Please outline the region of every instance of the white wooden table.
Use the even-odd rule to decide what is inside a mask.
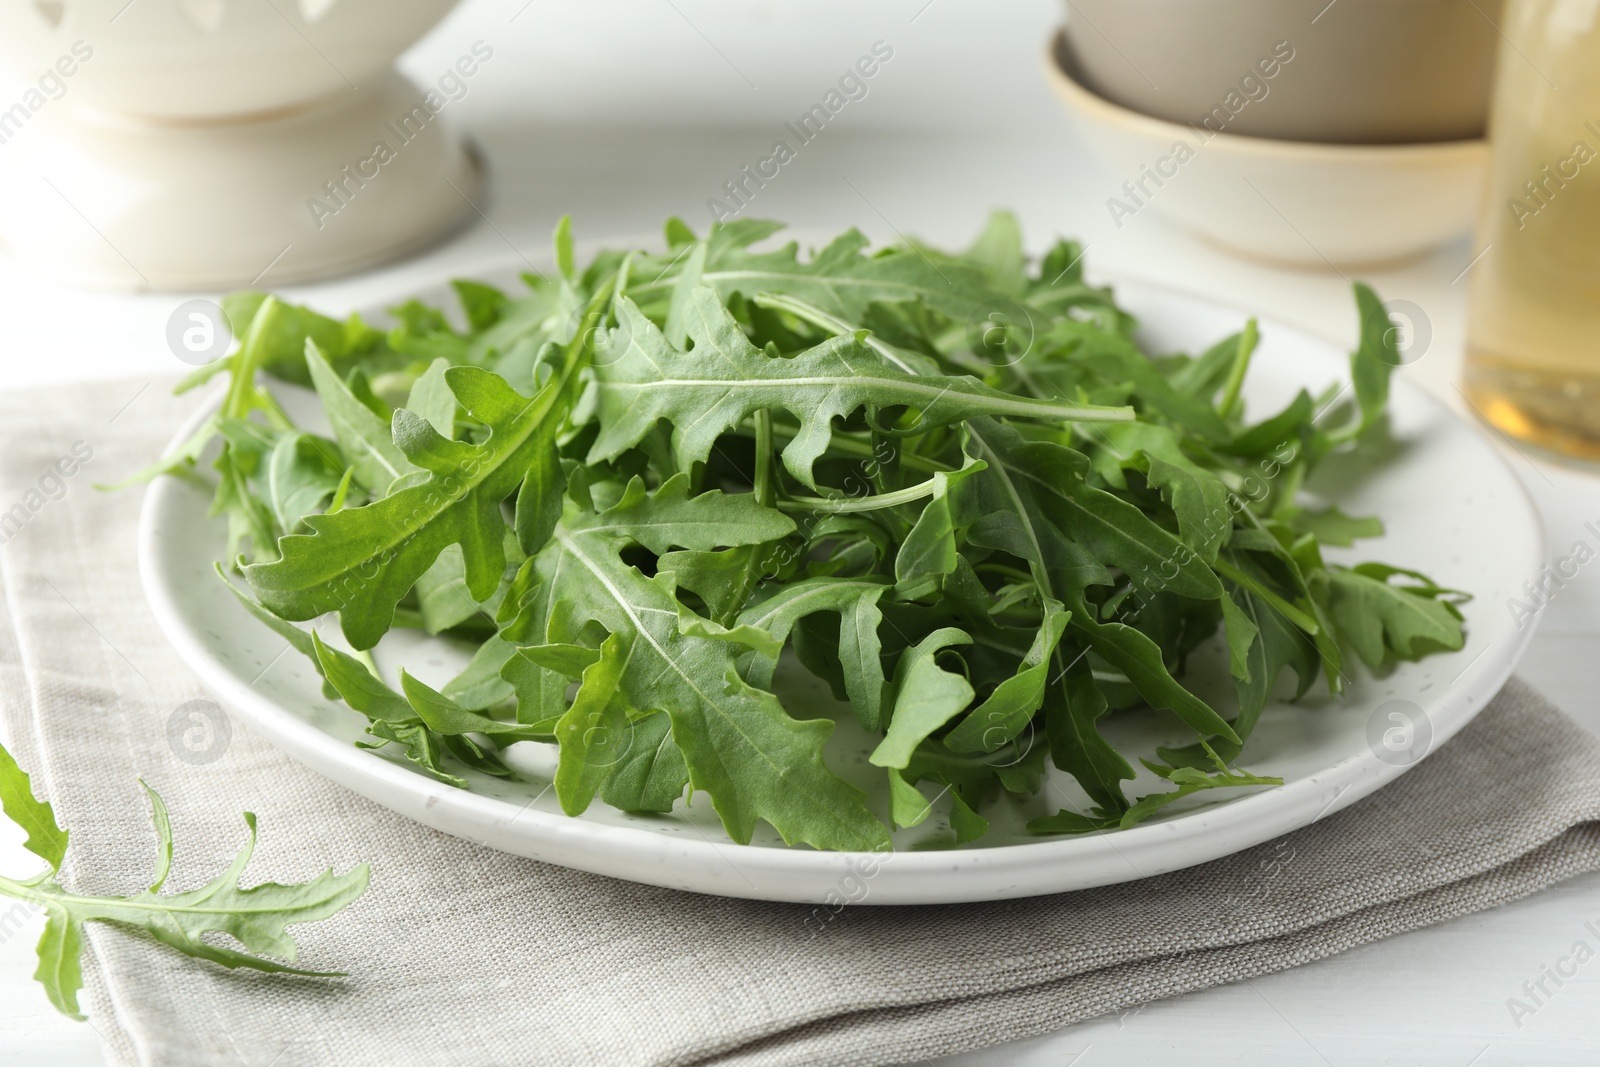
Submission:
[[[1103,206],[1122,178],[1101,173],[1086,159],[1040,76],[1044,41],[1061,14],[1053,0],[887,0],[870,6],[836,0],[469,0],[404,61],[411,74],[430,80],[480,39],[495,52],[451,114],[471,128],[489,158],[491,192],[471,230],[420,257],[377,273],[289,291],[292,297],[341,311],[544,248],[558,215],[570,211],[580,237],[655,231],[670,213],[704,226],[707,199],[756,158],[878,40],[894,48],[864,99],[854,102],[760,193],[750,212],[818,230],[855,224],[878,238],[912,233],[938,242],[965,243],[994,205],[1016,208],[1036,246],[1061,233],[1086,240],[1091,273],[1114,271],[1166,282],[1348,340],[1355,332],[1348,287],[1336,274],[1284,272],[1223,256],[1143,212],[1116,230]],[[1592,963],[1519,1028],[1506,1003],[1600,919],[1600,875],[1574,880],[1523,902],[1383,942],[1278,975],[1160,1002],[1051,1035],[944,1061],[954,1064],[1089,1065],[1180,1059],[1194,1065],[1238,1062],[1467,1064],[1595,1063],[1600,1032],[1600,963]],[[32,279],[18,265],[0,260],[1,386],[174,374],[184,369],[164,345],[167,318],[184,295],[125,296],[67,291]],[[1600,578],[1585,570],[1549,606],[1522,672],[1589,727],[1600,733]],[[104,1063],[93,1028],[59,1018],[30,979],[38,920],[0,941],[0,1064],[88,1067]],[[1465,237],[1417,264],[1368,276],[1385,296],[1414,301],[1432,321],[1432,347],[1404,373],[1456,406],[1464,284],[1453,283],[1474,252]],[[1600,479],[1510,454],[1545,514],[1551,547],[1564,554],[1600,510]],[[0,870],[32,866],[9,826],[0,837]]]

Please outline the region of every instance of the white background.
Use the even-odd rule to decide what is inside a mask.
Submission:
[[[760,193],[751,212],[817,231],[856,225],[879,239],[905,234],[962,245],[996,205],[1016,209],[1036,250],[1058,234],[1086,240],[1090,275],[1114,271],[1164,282],[1349,341],[1356,330],[1347,284],[1336,273],[1290,272],[1225,257],[1144,211],[1115,229],[1104,205],[1123,177],[1102,173],[1086,158],[1042,77],[1043,48],[1062,12],[1052,0],[896,0],[870,4],[837,0],[468,0],[402,62],[418,81],[431,81],[479,39],[495,52],[447,116],[470,130],[490,161],[489,192],[469,230],[406,264],[288,293],[337,313],[543,249],[559,215],[570,212],[580,238],[655,231],[673,213],[700,229],[709,221],[705,201],[745,163],[752,163],[878,39],[895,51],[869,88]],[[1515,1025],[1506,1003],[1600,919],[1600,875],[1573,880],[1523,902],[1373,945],[1285,973],[1165,1001],[1040,1038],[943,1062],[953,1064],[1089,1065],[1177,1060],[1194,1065],[1244,1062],[1489,1064],[1594,1063],[1600,1010],[1600,963],[1591,963],[1534,1016]],[[164,345],[167,316],[188,294],[125,296],[68,291],[31,278],[24,267],[0,258],[0,387],[125,377],[133,404],[143,383],[185,370]],[[1599,732],[1600,580],[1585,570],[1549,607],[1522,670],[1570,713]],[[56,1016],[30,978],[37,923],[0,944],[0,1064],[100,1065],[95,1031]],[[1384,296],[1415,302],[1431,320],[1432,346],[1405,373],[1456,406],[1465,282],[1454,282],[1475,251],[1466,236],[1406,268],[1366,274]],[[1565,555],[1587,520],[1600,519],[1600,481],[1507,451],[1545,513],[1551,547]],[[8,826],[0,847],[0,868],[24,873],[32,866]]]

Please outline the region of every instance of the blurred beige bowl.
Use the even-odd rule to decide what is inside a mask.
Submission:
[[[1105,209],[1119,230],[1146,209],[1169,219],[1209,241],[1249,257],[1302,267],[1335,268],[1384,264],[1417,256],[1468,228],[1475,218],[1487,153],[1484,140],[1395,145],[1336,145],[1242,136],[1154,118],[1116,105],[1084,87],[1074,74],[1061,36],[1056,36],[1047,54],[1047,75],[1066,106],[1088,150],[1111,175]]]
[[[452,127],[470,78],[494,53],[487,41],[466,46],[456,63],[417,86],[392,68],[397,57],[445,16],[458,0],[38,0],[0,5],[0,71],[35,83],[23,96],[0,102],[0,244],[36,271],[76,284],[132,289],[209,290],[300,282],[381,263],[428,244],[473,215],[483,167]]]
[[[1353,143],[1407,143],[1471,139],[1484,133],[1503,0],[1066,0],[1066,45],[1083,84],[1125,107],[1177,122],[1200,122],[1229,92],[1262,97],[1227,120],[1228,133],[1302,141]]]

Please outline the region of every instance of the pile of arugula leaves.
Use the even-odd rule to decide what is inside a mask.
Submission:
[[[1356,448],[1383,420],[1396,336],[1377,296],[1355,285],[1362,337],[1350,360],[1353,392],[1301,393],[1280,413],[1246,424],[1240,390],[1258,340],[1254,322],[1196,356],[1145,354],[1109,291],[1083,282],[1078,245],[1063,241],[1030,266],[1014,218],[1001,212],[961,255],[915,245],[873,251],[854,229],[804,259],[793,244],[759,251],[780,224],[739,219],[700,236],[669,220],[665,252],[605,251],[579,271],[566,219],[556,231],[554,277],[530,276],[517,296],[474,282],[455,282],[464,326],[415,301],[395,309],[387,332],[246,292],[227,301],[242,343],[185,384],[231,375],[218,411],[194,437],[148,472],[197,476],[202,451],[220,437],[214,511],[230,521],[229,556],[255,594],[244,605],[310,657],[335,695],[369,719],[370,745],[396,745],[427,774],[464,786],[460,769],[509,776],[499,749],[518,740],[559,746],[555,791],[569,815],[599,799],[626,811],[668,811],[688,790],[706,793],[732,839],[746,843],[762,819],[789,842],[842,850],[888,848],[888,826],[822,759],[833,720],[797,717],[770,688],[780,654],[823,678],[877,742],[869,761],[887,776],[893,825],[920,823],[945,795],[959,843],[981,836],[996,796],[1037,792],[1047,761],[1076,778],[1093,804],[1030,823],[1037,832],[1070,833],[1128,826],[1196,790],[1274,784],[1232,765],[1286,668],[1300,697],[1320,678],[1338,693],[1352,654],[1372,669],[1463,645],[1458,595],[1407,569],[1325,563],[1320,546],[1382,533],[1378,521],[1303,507],[1301,484],[1329,454]],[[1098,731],[1103,716],[1136,703],[1171,712],[1195,740],[1146,765],[1176,788],[1141,798],[1127,795],[1135,769]],[[395,625],[472,640],[477,654],[439,691],[402,672],[395,688],[381,679],[366,653]],[[1188,658],[1222,632],[1237,697],[1215,708],[1183,683]],[[294,426],[260,375],[314,388],[333,435]],[[291,624],[334,613],[354,656]]]

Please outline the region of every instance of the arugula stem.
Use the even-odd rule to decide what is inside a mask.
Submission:
[[[933,495],[937,487],[937,479],[930,479],[916,485],[887,493],[855,497],[791,497],[776,502],[779,509],[789,511],[815,511],[835,514],[861,512],[891,507],[926,498]]]
[[[76,906],[84,918],[117,921],[112,917],[95,914],[96,911],[137,911],[159,913],[231,915],[275,914],[283,910],[281,906],[265,903],[258,907],[245,907],[232,904],[216,907],[176,906],[167,902],[170,898],[153,895],[146,901],[136,897],[100,897],[36,888],[46,883],[34,880],[16,881],[0,876],[0,894],[45,906]]]
[[[870,443],[845,436],[840,431],[834,431],[830,443],[830,450],[855,458],[866,459],[876,459],[873,447]],[[900,450],[898,457],[901,466],[925,473],[950,472],[958,468],[907,450]],[[789,442],[795,435],[781,427],[774,427],[774,441]],[[751,431],[741,428],[731,433],[744,437],[752,436]]]
[[[53,877],[54,872],[47,868],[31,878],[18,880],[0,876],[0,893],[20,899],[32,900],[42,895],[34,891],[34,887],[44,884]]]
[[[775,487],[773,483],[772,459],[773,449],[773,424],[770,409],[763,409],[755,413],[755,462],[753,488],[758,503],[768,507],[772,507],[775,497]]]
[[[898,369],[908,374],[920,376],[928,372],[914,366],[908,354],[876,338],[873,334],[792,297],[776,294],[760,294],[753,300],[757,305],[788,312],[803,320],[838,334],[859,333],[862,341]],[[1013,411],[995,412],[1029,418],[1043,418],[1047,414],[1062,421],[1129,422],[1136,420],[1131,407],[1104,407],[1051,402],[1049,398],[1040,397],[1027,404],[1019,401]],[[980,359],[981,368],[973,367],[981,373],[994,368]],[[928,359],[929,369],[933,369],[932,361]]]
[[[1028,733],[1026,749],[1019,746],[1020,735],[989,752],[962,753],[940,752],[940,762],[964,766],[988,765],[996,768],[1009,767],[1023,759],[1040,743],[1046,743],[1041,736],[1045,731],[1041,728],[1036,726]],[[1016,753],[1016,758],[1009,763],[996,763],[996,759]],[[1033,724],[1031,719],[1029,723],[1024,725],[1024,729]]]
[[[1240,393],[1250,362],[1259,339],[1257,320],[1250,317],[1242,331],[1222,397],[1217,410],[1219,415],[1225,420],[1233,418],[1240,406]]]
[[[368,670],[374,678],[382,680],[382,676],[370,650],[356,650],[353,654]]]
[[[42,904],[49,900],[62,900],[62,894],[40,890],[36,887],[47,882],[54,872],[47,869],[38,876],[20,881],[0,876],[0,894],[28,902]]]
[[[1273,519],[1284,519],[1295,507],[1300,488],[1306,473],[1306,466],[1302,463],[1296,462],[1291,466],[1286,468],[1276,487],[1275,502],[1270,514]]]
[[[592,332],[588,326],[601,324],[610,313],[618,278],[615,271],[599,286],[585,307],[578,331],[566,347],[565,359],[561,372],[561,390],[565,391],[577,383],[579,373],[593,356]]]
[[[764,293],[754,296],[752,303],[767,309],[786,312],[806,322],[837,335],[864,333],[862,341],[895,367],[909,374],[919,373],[898,349],[861,327],[838,318],[821,309],[791,296],[772,293]]]
[[[974,568],[978,572],[995,574],[1025,583],[1034,583],[1033,575],[1020,569],[1002,564],[985,562]]]
[[[1296,626],[1312,635],[1319,633],[1321,628],[1317,622],[1276,593],[1261,584],[1241,570],[1219,556],[1213,567],[1220,574],[1265,600]]]
[[[956,465],[947,464],[907,449],[899,449],[897,458],[901,466],[924,473],[950,472],[958,469]],[[872,443],[844,436],[836,431],[833,435],[829,445],[832,450],[860,459],[877,459],[876,451]]]

